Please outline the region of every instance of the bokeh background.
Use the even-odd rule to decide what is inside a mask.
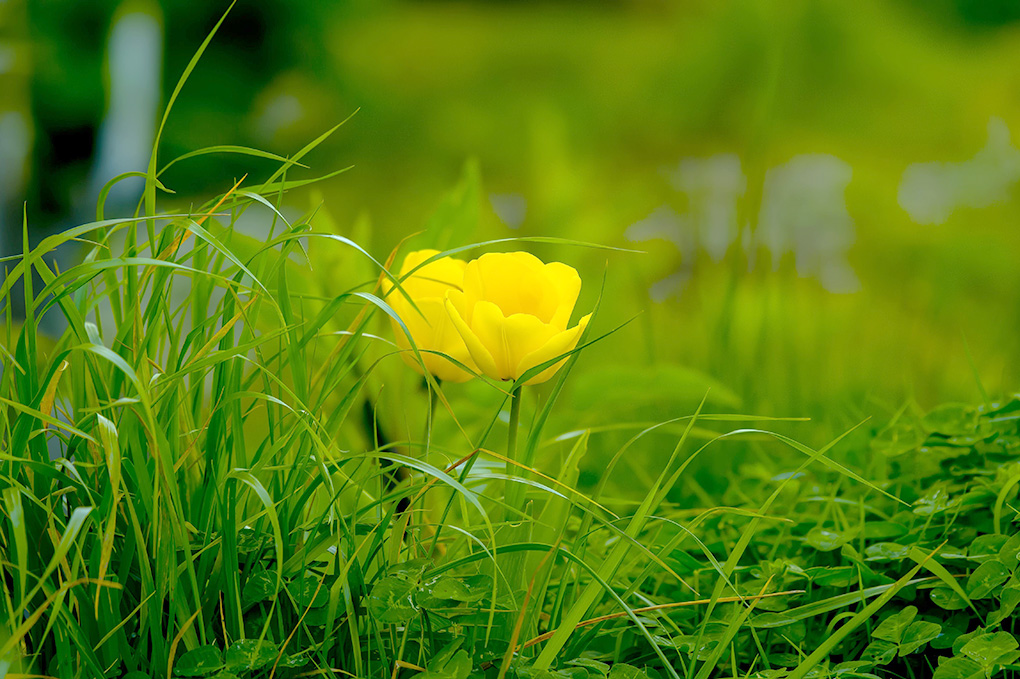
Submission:
[[[330,126],[355,115],[308,159],[307,177],[354,165],[350,171],[286,200],[296,215],[321,201],[333,224],[381,257],[427,222],[447,194],[482,182],[474,240],[516,236],[555,236],[642,250],[639,255],[563,246],[533,248],[578,267],[587,283],[579,307],[591,308],[606,275],[598,331],[634,321],[585,353],[568,392],[577,426],[660,419],[689,413],[710,387],[709,409],[812,418],[801,437],[816,443],[868,417],[883,418],[948,401],[982,402],[1020,387],[1020,55],[1020,4],[1007,0],[787,0],[556,2],[321,2],[309,0],[239,0],[184,88],[166,127],[160,152],[164,161],[206,145],[235,144],[291,155]],[[55,2],[4,1],[0,5],[0,246],[6,256],[20,249],[23,204],[33,242],[56,229],[91,220],[102,184],[120,172],[145,169],[156,124],[179,76],[227,4],[202,0]],[[166,204],[193,205],[229,188],[240,176],[267,177],[274,164],[244,156],[217,155],[178,164],[163,179],[176,193]],[[124,182],[111,197],[106,213],[131,211],[141,185]]]

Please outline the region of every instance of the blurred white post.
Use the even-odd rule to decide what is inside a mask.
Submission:
[[[21,213],[20,204],[26,187],[32,146],[33,130],[30,109],[30,72],[28,56],[27,6],[23,0],[0,0],[0,257],[20,252]]]
[[[163,34],[162,15],[158,4],[150,0],[126,0],[118,9],[113,18],[108,41],[105,75],[107,82],[107,109],[98,137],[96,153],[90,175],[88,197],[93,208],[101,189],[111,178],[128,171],[146,171],[158,121],[163,55]],[[108,217],[132,209],[141,194],[143,182],[139,177],[120,181],[109,194],[106,204]]]

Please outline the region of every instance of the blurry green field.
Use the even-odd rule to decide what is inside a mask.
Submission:
[[[992,117],[1016,128],[1017,97],[1011,66],[1020,54],[1015,29],[958,28],[912,6],[870,2],[841,5],[800,1],[773,7],[754,2],[647,7],[623,13],[608,7],[432,4],[346,12],[333,22],[327,43],[334,59],[336,90],[310,91],[303,121],[279,127],[274,150],[285,152],[318,131],[315,102],[326,97],[337,111],[360,111],[315,159],[316,164],[353,163],[356,167],[324,188],[325,204],[342,229],[367,213],[372,246],[384,251],[425,224],[440,197],[458,178],[465,158],[477,158],[485,188],[478,238],[551,234],[647,250],[647,255],[611,257],[606,302],[614,317],[643,314],[621,339],[631,350],[608,346],[585,361],[595,365],[651,366],[666,363],[711,375],[757,413],[809,415],[843,427],[865,413],[890,412],[912,397],[925,405],[980,396],[974,369],[989,394],[1013,389],[1020,375],[1016,361],[1020,275],[1015,187],[995,206],[955,209],[944,224],[915,224],[896,199],[905,172],[912,163],[966,161],[985,147]],[[738,221],[754,227],[760,213],[765,172],[804,154],[830,154],[850,168],[844,204],[853,226],[846,259],[859,281],[859,291],[846,295],[827,292],[814,274],[796,275],[792,254],[754,248],[752,271],[740,246],[731,247],[722,262],[707,256],[703,243],[682,254],[669,241],[630,242],[625,230],[664,206],[683,216],[691,211],[690,196],[670,186],[670,177],[682,159],[736,154],[747,188],[734,203]],[[654,304],[645,293],[650,286],[681,268],[692,276],[678,295]],[[519,229],[511,229],[488,208],[490,193],[525,206]],[[550,251],[597,277],[606,266],[603,253]],[[998,163],[1006,176],[1017,161],[1009,156]],[[695,384],[683,404],[688,408],[702,388]],[[286,90],[302,102],[302,89]]]

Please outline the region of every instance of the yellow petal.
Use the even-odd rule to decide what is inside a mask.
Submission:
[[[500,380],[513,379],[509,360],[509,353],[504,336],[504,326],[506,319],[499,307],[490,301],[479,301],[474,306],[470,327],[473,335],[492,358],[494,370],[488,375]]]
[[[467,262],[453,257],[444,257],[418,268],[411,276],[406,275],[432,256],[439,254],[439,250],[427,249],[408,253],[403,262],[400,271],[400,286],[409,297],[416,301],[423,298],[431,298],[442,299],[450,288],[460,289],[463,283],[464,273]],[[394,285],[386,278],[383,285],[383,291],[388,292]]]
[[[468,299],[475,301],[487,300],[499,307],[505,317],[520,313],[533,315],[543,322],[549,323],[555,314],[559,298],[558,290],[545,271],[545,265],[537,258],[526,252],[488,253],[468,263],[464,273],[463,289]]]
[[[544,323],[534,316],[526,314],[514,314],[503,321],[503,336],[505,345],[507,349],[507,365],[509,369],[510,378],[515,379],[519,378],[522,373],[518,366],[522,363],[525,357],[540,349],[555,337],[557,330],[554,326]]]
[[[524,356],[516,368],[516,373],[518,377],[531,368],[541,364],[574,349],[580,337],[590,320],[591,313],[581,318],[577,326],[563,331],[556,334],[538,349]],[[544,382],[551,378],[562,366],[566,358],[549,367],[527,381],[527,385],[538,384]]]
[[[443,356],[428,352],[441,352],[474,369],[474,364],[460,335],[452,326],[443,302],[436,299],[417,300],[418,312],[402,300],[393,306],[408,329],[428,372],[444,381],[463,382],[471,379],[471,375]],[[411,349],[411,345],[406,335],[395,320],[391,319],[397,346],[404,350],[401,355],[408,364],[421,372],[421,365]]]
[[[464,341],[454,326],[443,302],[431,300],[427,303],[436,307],[434,314],[430,315],[434,333],[432,346],[425,348],[443,353],[477,372],[477,367],[468,350]],[[432,354],[427,354],[422,356],[431,373],[442,380],[452,382],[464,382],[470,380],[474,375],[464,370],[443,356]]]
[[[492,355],[475,334],[464,319],[454,302],[460,296],[459,302],[463,303],[462,295],[451,291],[445,302],[445,308],[454,327],[464,342],[471,357],[481,373],[489,377],[500,379],[495,361]]]
[[[545,265],[545,272],[552,284],[556,290],[558,301],[555,311],[549,322],[561,331],[566,329],[581,288],[581,279],[577,272],[574,268],[559,262],[552,262]]]

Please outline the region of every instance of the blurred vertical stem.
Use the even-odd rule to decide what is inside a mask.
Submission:
[[[522,486],[513,479],[518,476],[517,461],[517,442],[519,430],[522,393],[522,386],[516,386],[511,393],[509,421],[506,456],[506,482],[504,518],[506,524],[501,531],[507,537],[498,543],[502,546],[527,541],[529,527],[527,517],[522,517],[524,495]],[[524,567],[525,563],[525,555],[520,553],[513,553],[497,559],[497,563],[510,588],[511,595],[516,597],[524,587],[525,579]],[[507,639],[511,637],[516,615],[508,615],[500,627],[500,637]],[[516,526],[512,525],[516,522],[520,523]]]
[[[505,498],[507,504],[505,515],[508,521],[513,520],[513,514],[521,509],[521,499],[520,484],[516,483],[511,479],[517,475],[517,469],[514,463],[517,462],[517,443],[519,427],[522,392],[522,386],[517,386],[512,390],[509,417],[509,426],[506,455],[507,459],[506,472],[508,477]]]

